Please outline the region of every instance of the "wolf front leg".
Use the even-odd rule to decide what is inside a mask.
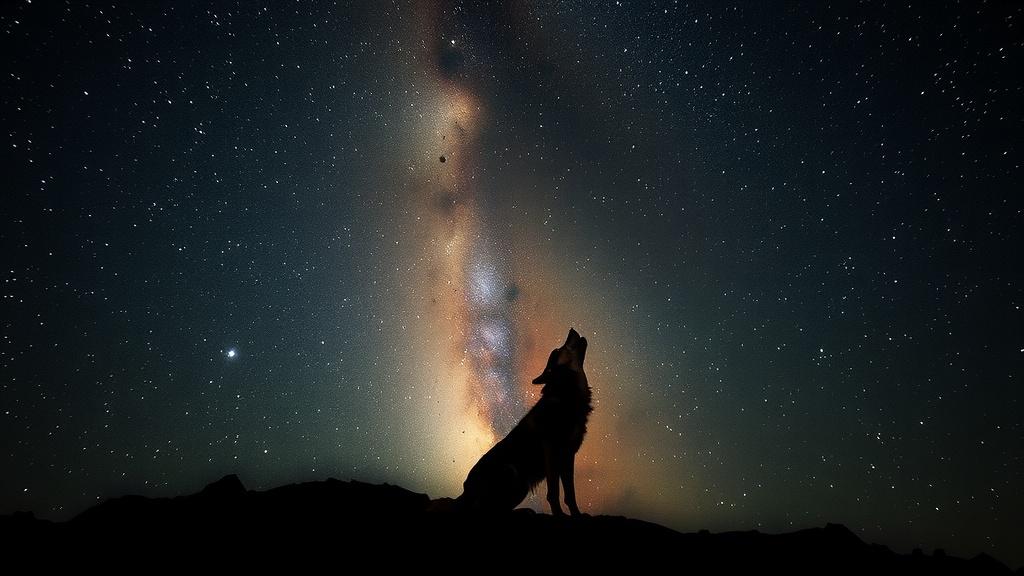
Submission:
[[[552,515],[557,516],[565,515],[559,503],[559,481],[560,475],[558,469],[560,462],[552,447],[545,445],[544,452],[544,456],[547,487],[547,500],[551,508]]]
[[[576,501],[574,482],[574,464],[575,454],[571,453],[563,460],[562,467],[560,465],[561,479],[565,493],[565,502],[572,516],[578,516],[581,514]]]

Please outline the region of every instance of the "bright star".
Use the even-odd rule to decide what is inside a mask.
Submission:
[[[226,354],[227,358],[232,359],[234,359],[237,355],[237,350],[234,348],[230,348],[232,349],[227,350]]]

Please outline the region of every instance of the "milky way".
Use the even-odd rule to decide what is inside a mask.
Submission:
[[[488,120],[484,103],[473,91],[464,62],[463,38],[445,35],[432,27],[423,31],[422,37],[432,39],[426,45],[436,48],[423,60],[428,72],[434,67],[439,109],[426,112],[439,119],[439,126],[423,139],[428,153],[440,151],[444,160],[439,171],[432,167],[436,182],[428,178],[417,192],[441,214],[432,222],[430,246],[444,246],[444,252],[431,254],[442,272],[431,275],[431,304],[425,313],[442,314],[451,322],[445,330],[454,336],[445,355],[450,367],[459,366],[467,369],[449,382],[466,394],[464,402],[494,429],[506,432],[523,411],[515,366],[514,334],[516,330],[512,307],[518,292],[508,262],[514,257],[506,229],[500,217],[501,202],[492,198],[479,172],[478,139]]]

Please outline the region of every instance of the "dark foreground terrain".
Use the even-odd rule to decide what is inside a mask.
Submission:
[[[882,546],[866,544],[841,524],[776,535],[748,532],[682,534],[656,524],[620,517],[602,516],[562,519],[524,509],[496,516],[478,516],[452,512],[450,500],[438,500],[394,486],[332,480],[285,486],[267,491],[247,491],[234,474],[212,484],[197,494],[168,499],[127,496],[106,501],[61,524],[35,519],[30,513],[0,517],[0,534],[5,560],[19,567],[45,568],[72,565],[97,565],[152,571],[175,565],[202,567],[215,563],[271,568],[286,563],[293,569],[318,566],[341,572],[409,567],[419,570],[446,568],[457,571],[546,572],[551,568],[586,568],[691,573],[712,572],[850,574],[1012,574],[1006,566],[985,555],[964,559],[942,555],[899,555]]]

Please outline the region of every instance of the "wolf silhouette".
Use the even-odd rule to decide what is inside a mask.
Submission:
[[[591,391],[583,366],[588,342],[571,328],[565,343],[551,352],[542,374],[533,380],[533,384],[543,384],[540,399],[508,434],[479,459],[470,471],[465,481],[463,494],[456,499],[458,506],[473,511],[500,511],[515,508],[542,479],[547,480],[547,500],[554,515],[564,515],[559,500],[559,480],[564,488],[566,505],[573,516],[580,515],[574,488],[574,460],[584,438],[588,416],[592,412]]]

